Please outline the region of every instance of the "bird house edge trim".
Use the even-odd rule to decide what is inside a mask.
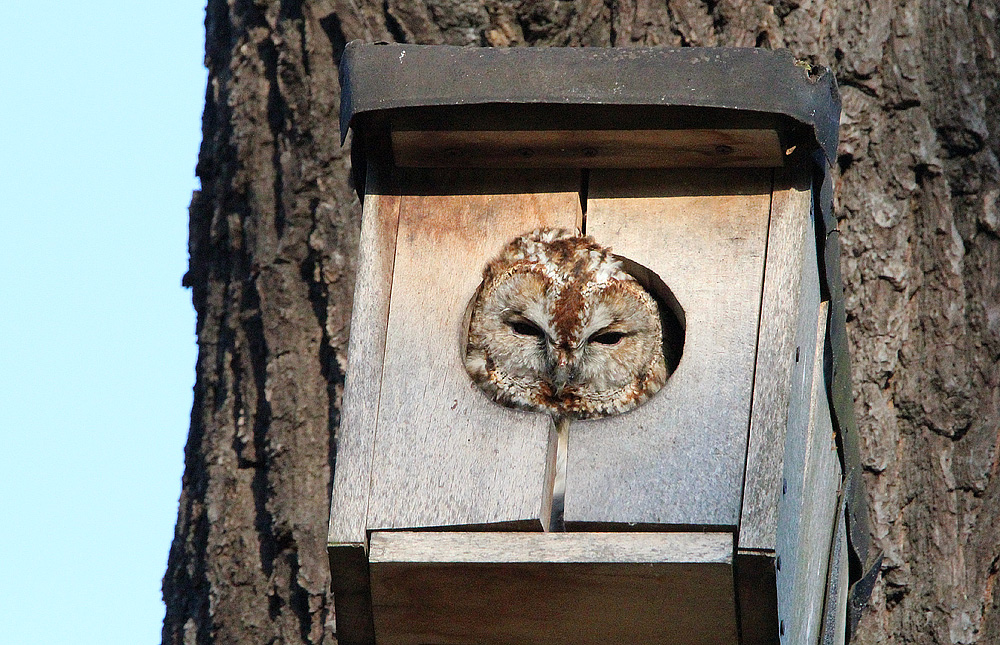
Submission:
[[[435,45],[369,44],[354,40],[346,46],[340,64],[341,102],[340,125],[342,143],[358,117],[392,109],[443,106],[520,105],[549,105],[664,106],[706,108],[777,115],[787,118],[809,130],[812,144],[821,149],[828,164],[835,162],[839,128],[840,99],[834,74],[826,68],[795,59],[790,51],[743,48],[484,48]]]

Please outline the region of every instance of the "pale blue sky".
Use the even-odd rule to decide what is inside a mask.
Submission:
[[[4,36],[0,41],[0,425],[0,642],[14,644],[158,643],[164,609],[159,590],[176,515],[194,377],[194,316],[189,293],[179,285],[187,263],[187,209],[193,189],[206,75],[202,62],[204,0],[75,2],[38,0],[7,5]]]

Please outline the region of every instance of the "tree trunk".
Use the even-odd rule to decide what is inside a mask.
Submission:
[[[1000,594],[993,594],[1000,565],[1000,450],[1000,27],[996,2],[890,2],[886,0],[667,0],[663,2],[598,0],[425,0],[208,0],[206,24],[209,77],[198,175],[203,183],[190,208],[190,269],[186,277],[198,316],[199,359],[178,522],[163,587],[167,610],[164,643],[335,643],[325,539],[339,399],[343,382],[360,210],[349,179],[349,155],[339,146],[337,65],[342,47],[351,39],[504,46],[788,46],[797,57],[835,69],[844,101],[837,189],[856,401],[876,544],[886,553],[882,576],[855,642],[1000,643]]]

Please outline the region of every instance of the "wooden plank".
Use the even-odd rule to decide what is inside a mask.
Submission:
[[[779,623],[784,622],[784,643],[818,644],[822,626],[822,611],[827,589],[827,571],[835,527],[842,476],[834,438],[824,375],[824,357],[828,303],[824,301],[819,309],[814,327],[813,351],[808,362],[811,367],[811,385],[805,408],[806,427],[800,430],[791,418],[786,443],[784,478],[788,486],[779,509],[779,526],[777,536],[777,557],[784,563],[777,573]],[[789,413],[794,419],[803,415],[794,407]]]
[[[375,636],[371,600],[371,592],[367,550],[367,544],[339,544],[328,548],[328,552],[331,574],[331,587],[334,597],[337,644],[342,645],[375,645]]]
[[[743,551],[737,550],[735,571],[736,587],[739,609],[738,614],[740,623],[741,645],[772,645],[778,641],[778,619],[775,568],[775,556],[773,551],[763,552]]]
[[[790,642],[819,643],[823,625],[823,612],[829,585],[829,567],[837,514],[837,503],[842,477],[842,473],[833,438],[833,427],[821,375],[817,381],[820,385],[818,396],[823,402],[818,407],[810,438],[810,463],[807,468],[804,486],[805,491],[799,542],[796,558],[796,575],[794,597],[794,623],[802,637],[801,641],[795,638],[796,629],[790,630]]]
[[[388,319],[389,301],[399,209],[399,197],[393,194],[384,170],[373,164],[369,165],[359,250],[362,259],[357,273],[349,343],[349,367],[342,400],[341,421],[336,437],[337,447],[328,538],[328,546],[339,642],[345,645],[373,645],[374,638],[368,581],[366,520],[385,334]]]
[[[842,494],[838,507],[837,521],[831,553],[829,571],[827,577],[827,592],[824,604],[823,633],[820,641],[821,645],[845,645],[846,639],[847,610],[849,590],[849,577],[848,546],[846,528],[846,500]]]
[[[737,642],[732,575],[733,534],[729,533],[525,533],[377,532],[372,535],[371,567],[378,645],[500,645],[631,643],[684,645],[733,645]]]
[[[408,173],[402,188],[399,230],[393,278],[367,529],[433,527],[505,524],[511,528],[541,529],[549,522],[556,435],[548,417],[498,406],[472,384],[463,363],[467,306],[482,280],[482,269],[512,238],[540,226],[574,227],[582,216],[579,194],[579,171],[519,171],[444,170]]]
[[[639,408],[621,416],[572,423],[569,436],[565,513],[567,527],[585,530],[586,526],[625,523],[720,526],[733,527],[737,525],[743,476],[771,185],[771,171],[592,171],[586,229],[597,241],[656,272],[675,295],[686,316],[686,340],[679,366],[661,391]]]
[[[819,301],[819,279],[811,214],[812,198],[808,176],[778,171],[776,175],[769,230],[755,375],[742,509],[738,542],[740,549],[775,550],[778,508],[782,487],[783,455],[792,399],[808,401],[812,365],[802,356],[811,356],[815,335],[815,323]]]
[[[785,155],[775,129],[602,130],[411,130],[394,127],[392,133],[393,153],[397,164],[404,167],[481,167],[632,168],[721,167],[777,167],[784,163]]]
[[[733,536],[730,532],[677,533],[567,533],[495,532],[427,532],[379,531],[372,534],[370,557],[373,564],[385,563],[636,563],[656,564],[661,563],[692,564],[711,563],[732,565],[733,555]]]
[[[400,205],[400,197],[394,194],[385,171],[374,163],[369,165],[359,248],[359,264],[356,278],[348,352],[349,365],[342,398],[341,421],[336,437],[337,452],[332,492],[331,513],[328,537],[328,545],[367,545],[366,521],[377,415],[381,387],[382,371]]]

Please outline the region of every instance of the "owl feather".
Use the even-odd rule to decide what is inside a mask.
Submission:
[[[473,303],[464,363],[474,382],[498,404],[552,415],[553,419],[594,418],[627,412],[649,398],[665,384],[668,374],[663,348],[662,324],[657,302],[610,251],[591,238],[572,231],[546,228],[538,229],[514,239],[487,266]]]

